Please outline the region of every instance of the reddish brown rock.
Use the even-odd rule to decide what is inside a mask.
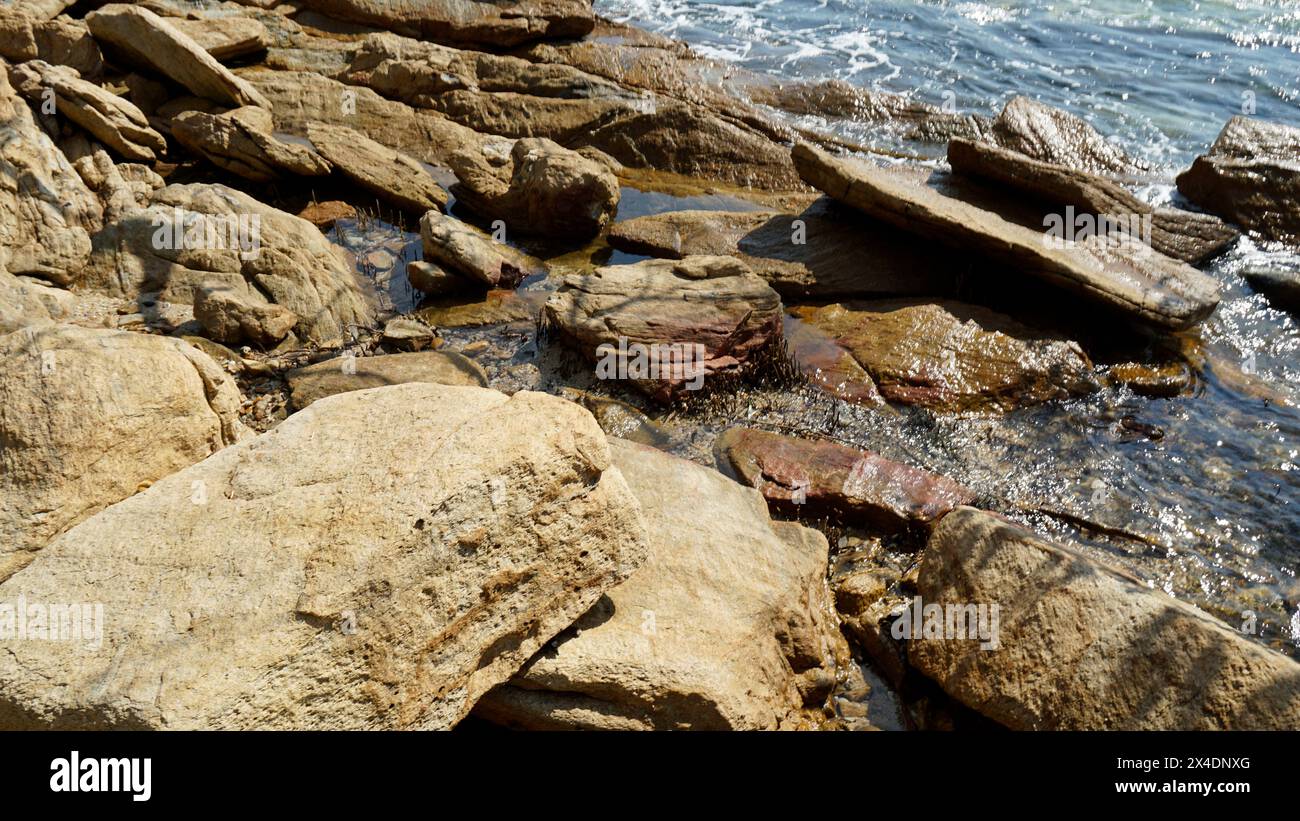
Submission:
[[[852,523],[892,532],[929,526],[951,510],[974,501],[973,493],[952,480],[881,457],[877,454],[828,441],[810,441],[748,428],[731,428],[720,436],[716,444],[719,459],[731,468],[742,482],[758,489],[772,505],[784,511],[830,513]]]

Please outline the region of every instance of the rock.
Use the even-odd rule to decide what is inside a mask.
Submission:
[[[379,143],[352,129],[320,123],[309,123],[306,132],[318,151],[352,182],[401,209],[412,212],[444,209],[448,200],[447,193],[418,161]]]
[[[504,686],[487,694],[475,714],[509,726],[542,729],[765,729],[805,727],[815,722],[848,650],[831,616],[825,577],[828,549],[822,534],[794,524],[770,521],[762,497],[706,468],[647,447],[613,440],[610,445],[614,460],[640,504],[651,540],[647,562]]]
[[[0,335],[7,334],[30,325],[40,325],[47,324],[62,317],[52,315],[51,307],[55,314],[62,314],[56,294],[71,296],[67,292],[51,288],[46,288],[19,278],[0,268]]]
[[[255,88],[229,71],[192,39],[163,18],[144,8],[122,4],[110,4],[88,14],[85,19],[94,37],[133,64],[150,70],[182,85],[197,95],[231,107],[255,105],[270,109],[271,105]]]
[[[337,19],[387,29],[419,38],[441,42],[507,48],[540,39],[581,38],[593,29],[594,17],[590,3],[585,0],[503,0],[497,3],[486,0],[411,0],[396,6],[387,0],[304,0],[305,7]]]
[[[62,142],[60,147],[83,181],[97,196],[102,206],[104,222],[114,222],[145,207],[154,191],[166,185],[161,177],[146,165],[135,163],[116,163],[103,146],[90,140],[83,132],[77,132]]]
[[[576,346],[585,357],[596,363],[597,378],[627,380],[659,402],[671,402],[721,373],[743,374],[753,369],[756,357],[782,338],[782,309],[779,295],[742,263],[727,257],[696,256],[679,261],[659,260],[598,268],[591,274],[567,275],[545,306],[545,319]]]
[[[57,110],[70,120],[86,130],[120,156],[130,161],[153,162],[166,150],[166,140],[151,127],[145,115],[132,103],[107,91],[98,85],[81,79],[75,70],[61,66],[55,66],[40,60],[34,60],[15,67],[10,71],[15,87],[35,104],[52,89]]]
[[[927,303],[909,300],[884,300],[792,309],[796,316],[830,335],[873,377],[882,395],[890,401],[945,411],[1003,411],[1087,394],[1098,389],[1090,361],[1076,343],[1038,333],[1001,314],[976,306],[950,301]]]
[[[241,75],[255,86],[270,102],[278,131],[305,137],[309,123],[323,123],[350,128],[371,136],[390,148],[431,165],[445,165],[451,154],[463,146],[476,143],[486,137],[435,112],[414,109],[408,105],[384,98],[369,88],[348,85],[312,72],[252,70],[241,71]]]
[[[226,290],[211,290],[199,288],[194,291],[193,309],[195,318],[214,341],[237,346],[247,344],[269,349],[284,339],[298,323],[298,317],[291,311],[275,304],[250,298],[256,291],[235,292]]]
[[[1155,365],[1136,363],[1122,363],[1110,366],[1109,375],[1113,381],[1129,388],[1136,394],[1153,398],[1169,398],[1181,395],[1189,391],[1192,384],[1192,376],[1186,364],[1181,362],[1172,362]]]
[[[972,492],[947,478],[883,458],[879,455],[828,441],[810,441],[748,428],[731,428],[720,435],[716,444],[719,460],[729,467],[742,483],[759,489],[772,507],[785,512],[832,513],[848,523],[891,532],[927,530],[931,525],[954,508],[974,502]]]
[[[1129,174],[1145,170],[1145,166],[1127,155],[1114,144],[1108,141],[1089,124],[1077,116],[1018,95],[1008,102],[992,126],[993,136],[1001,146],[1039,160],[1075,170],[1093,173]]]
[[[1054,247],[1047,235],[1004,220],[998,215],[922,186],[910,184],[863,163],[834,158],[802,142],[793,149],[794,162],[806,180],[835,198],[897,228],[1012,267],[1100,303],[1136,321],[1164,330],[1186,329],[1211,314],[1220,299],[1218,281],[1188,266],[1154,253],[1138,242],[1116,249],[1109,240],[1079,243],[1071,247]]]
[[[870,374],[828,333],[788,315],[784,323],[783,335],[789,353],[805,378],[824,391],[843,400],[870,407],[880,407],[886,404]]]
[[[590,412],[607,435],[649,446],[663,448],[671,439],[669,432],[645,414],[626,402],[569,387],[562,387],[558,394],[564,398],[581,405]]]
[[[982,650],[979,640],[925,637],[909,641],[908,660],[960,702],[1010,728],[1029,730],[1206,730],[1293,729],[1300,726],[1300,667],[1291,659],[1263,647],[1198,610],[1119,572],[1094,563],[1073,548],[1049,542],[992,514],[963,507],[943,518],[924,552],[917,586],[924,605],[998,605],[997,649]]]
[[[442,296],[463,290],[471,283],[463,277],[450,273],[437,264],[420,260],[407,263],[407,277],[412,287],[421,292],[426,296]]]
[[[1076,213],[1110,218],[1114,228],[1168,256],[1198,265],[1223,252],[1236,241],[1239,233],[1215,217],[1171,208],[1157,209],[1143,201],[1118,184],[1100,176],[1036,160],[1011,150],[960,139],[949,141],[948,158],[954,172],[981,178],[1009,188],[1019,194],[1029,194],[1055,207],[1076,209]],[[1065,211],[1056,214],[1065,219]]]
[[[426,348],[437,346],[441,342],[436,337],[432,329],[419,321],[402,317],[398,317],[388,321],[385,325],[382,335],[382,342],[387,346],[405,351],[420,351]]]
[[[613,223],[607,237],[612,247],[629,253],[674,259],[696,254],[736,256],[770,284],[783,298],[793,300],[864,296],[942,294],[954,289],[959,263],[939,249],[900,238],[897,232],[823,197],[799,214],[766,210],[747,212],[674,210]]]
[[[636,501],[610,459],[604,436],[586,411],[558,398],[524,391],[508,397],[482,388],[409,384],[332,396],[292,415],[267,434],[231,447],[82,523],[46,547],[32,564],[0,588],[4,600],[98,602],[111,617],[100,652],[87,653],[80,642],[18,641],[0,660],[0,727],[90,728],[445,729],[455,725],[487,690],[511,677],[521,665],[634,570],[648,551]]]
[[[219,62],[255,55],[266,51],[272,43],[272,37],[264,24],[254,18],[233,16],[191,19],[179,17],[168,18],[167,22],[193,41]]]
[[[165,302],[193,303],[195,290],[224,288],[243,295],[259,290],[267,299],[295,313],[300,318],[295,330],[299,337],[322,347],[340,343],[349,333],[350,325],[368,329],[374,322],[374,307],[353,270],[340,252],[310,223],[266,205],[241,192],[219,185],[173,184],[154,193],[148,208],[109,225],[95,239],[95,249],[80,284],[85,288],[131,299],[142,293],[158,293]]]
[[[82,21],[64,17],[42,21],[0,7],[0,56],[16,63],[39,60],[73,69],[82,77],[97,78],[103,73],[103,59],[97,44]]]
[[[1243,270],[1242,275],[1255,290],[1265,294],[1271,303],[1278,308],[1295,313],[1300,313],[1300,270],[1290,270],[1278,268],[1267,268],[1256,267]]]
[[[0,267],[15,275],[30,274],[63,286],[70,284],[84,266],[91,251],[91,236],[101,228],[102,207],[68,160],[37,123],[28,105],[11,87],[6,70],[0,70],[0,127],[6,136],[0,148]]]
[[[35,21],[47,21],[56,17],[67,8],[73,5],[76,0],[1,0],[0,5],[0,12],[24,16]]]
[[[0,474],[0,582],[21,569],[54,537],[102,509],[238,440],[245,433],[238,420],[240,400],[237,388],[214,361],[185,342],[160,336],[52,324],[26,328],[0,338],[0,438],[4,443],[4,469]]]
[[[1201,207],[1257,233],[1265,239],[1300,244],[1300,154],[1300,128],[1236,116],[1226,124],[1208,153],[1197,158],[1191,168],[1177,177],[1179,192]]]
[[[487,377],[481,367],[461,354],[437,350],[362,357],[346,356],[323,361],[287,373],[294,408],[301,410],[324,397],[346,392],[406,383],[430,383],[448,385],[487,387]]]
[[[356,209],[350,204],[340,201],[327,201],[319,203],[313,202],[299,212],[298,216],[310,222],[323,232],[328,231],[333,228],[336,222],[341,219],[356,219]]]
[[[173,118],[171,131],[176,140],[187,148],[205,157],[217,166],[254,182],[269,182],[285,176],[325,176],[332,170],[331,164],[309,147],[280,140],[273,136],[269,112],[255,107],[245,107],[218,116],[199,111],[187,111]]]
[[[449,164],[459,180],[452,190],[458,201],[485,217],[504,220],[510,232],[548,235],[563,239],[586,239],[602,231],[616,210],[620,196],[619,180],[607,167],[548,139],[537,138],[516,140],[512,147],[503,141],[466,149],[453,155]]]
[[[545,273],[545,268],[540,262],[510,247],[495,241],[488,235],[473,226],[430,209],[420,221],[423,252],[426,259],[489,288],[514,288],[525,278]]]
[[[458,328],[505,324],[535,324],[539,316],[546,294],[538,291],[517,291],[505,289],[494,289],[489,291],[435,300],[419,310],[418,316],[431,325],[441,328]]]

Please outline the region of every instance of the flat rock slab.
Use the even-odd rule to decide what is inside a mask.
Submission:
[[[506,48],[542,39],[581,38],[592,30],[595,19],[590,3],[579,0],[505,0],[498,2],[483,0],[409,0],[400,4],[387,0],[305,0],[305,7],[338,19],[386,29],[439,42]]]
[[[716,444],[719,460],[729,467],[743,483],[758,489],[772,506],[785,512],[831,513],[849,522],[888,532],[925,529],[956,507],[974,502],[973,493],[952,480],[884,458],[877,454],[828,441],[813,441],[747,428],[731,428],[720,435]]]
[[[23,593],[30,602],[96,602],[104,608],[102,645],[92,652],[79,641],[11,641],[0,655],[0,728],[446,729],[456,724],[486,690],[509,679],[535,652],[632,573],[648,553],[637,503],[611,459],[604,435],[586,410],[554,397],[521,391],[512,397],[481,388],[408,384],[332,396],[289,417],[271,432],[226,449],[69,530],[0,588],[5,602]]]
[[[696,254],[736,256],[771,285],[785,300],[877,296],[941,295],[951,292],[963,263],[941,249],[911,241],[891,228],[861,216],[856,211],[822,198],[802,212],[673,211],[616,222],[611,226],[607,239],[612,247],[630,253],[674,259]]]
[[[1203,262],[1225,251],[1240,234],[1215,216],[1168,208],[1158,209],[1148,204],[1117,183],[1104,177],[1033,159],[1014,151],[968,140],[954,139],[949,142],[947,156],[953,172],[989,180],[1013,191],[1039,198],[1059,210],[1051,211],[1072,229],[1074,221],[1063,208],[1072,207],[1076,214],[1107,217],[1115,227],[1169,257],[1193,264]]]
[[[1004,220],[998,215],[920,185],[909,184],[887,172],[858,161],[833,157],[802,142],[793,148],[794,163],[805,180],[835,198],[901,230],[1012,267],[1107,306],[1133,320],[1165,330],[1184,330],[1209,316],[1221,297],[1216,280],[1184,264],[1171,260],[1136,242],[1119,249],[1091,243],[1061,248],[1054,247],[1045,234]]]
[[[1300,128],[1236,116],[1226,124],[1208,153],[1197,158],[1191,168],[1177,177],[1178,190],[1186,197],[1205,209],[1258,233],[1266,239],[1300,245]]]
[[[433,209],[442,210],[448,202],[448,194],[419,161],[373,140],[361,133],[349,128],[321,123],[309,123],[306,134],[316,149],[352,182],[398,208],[414,213],[423,213]]]
[[[244,57],[266,51],[273,41],[271,34],[264,24],[253,18],[228,15],[220,17],[195,19],[183,18],[169,18],[168,23],[190,38],[217,60],[221,61]]]
[[[1223,623],[1124,574],[1095,563],[1071,547],[1051,543],[995,515],[964,507],[943,518],[923,553],[917,587],[925,606],[998,605],[998,647],[982,650],[980,640],[924,637],[906,641],[908,661],[963,704],[1015,730],[1294,730],[1300,726],[1300,665],[1286,656],[1263,647]]]
[[[238,420],[240,396],[235,384],[215,361],[184,341],[153,335],[48,324],[0,337],[0,439],[5,443],[0,481],[0,581],[24,566],[50,539],[93,514],[237,441],[245,432]]]
[[[300,410],[325,397],[340,393],[390,385],[420,382],[449,385],[487,387],[487,378],[482,368],[469,358],[453,352],[422,351],[363,357],[339,357],[290,371],[287,375],[294,407]]]
[[[568,275],[545,305],[545,319],[596,365],[597,378],[628,381],[660,402],[669,402],[699,388],[722,372],[740,375],[752,369],[757,356],[782,338],[782,310],[779,295],[742,263],[729,257],[695,256],[680,261],[650,260],[632,265],[600,267],[591,274]]]
[[[256,107],[246,107],[219,115],[195,110],[187,111],[174,117],[171,124],[172,136],[182,145],[203,156],[217,166],[254,182],[270,182],[286,176],[323,176],[331,173],[332,165],[309,147],[281,140],[274,136],[270,112]]]
[[[948,301],[928,303],[903,299],[792,308],[797,317],[829,335],[871,375],[883,396],[890,401],[948,411],[1003,411],[1087,394],[1099,388],[1090,361],[1076,343],[1040,334],[999,313],[977,306]]]
[[[514,727],[546,729],[687,729],[696,730],[800,728],[813,722],[848,651],[830,613],[825,581],[828,547],[822,534],[795,524],[771,521],[761,496],[712,470],[641,445],[610,440],[611,455],[641,507],[650,539],[647,562],[511,680],[484,698],[475,714]]]
[[[255,105],[270,109],[270,104],[252,85],[231,73],[190,37],[163,18],[144,8],[113,3],[88,14],[86,20],[91,32],[97,40],[124,55],[134,64],[147,68],[184,86],[198,96],[232,107]]]

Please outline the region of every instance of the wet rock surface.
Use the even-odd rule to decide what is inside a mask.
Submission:
[[[364,357],[343,357],[321,362],[291,371],[287,375],[294,407],[300,410],[325,397],[344,392],[415,382],[486,387],[487,379],[482,369],[471,360],[459,354],[436,351],[420,351]]]

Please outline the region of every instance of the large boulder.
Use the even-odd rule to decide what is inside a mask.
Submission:
[[[431,209],[421,219],[420,228],[424,257],[470,282],[486,288],[513,288],[526,278],[546,272],[544,266],[537,260],[494,239],[474,226]]]
[[[1171,208],[1157,208],[1140,199],[1122,186],[1104,177],[1037,160],[1011,150],[963,139],[949,141],[947,157],[954,172],[987,180],[1015,192],[1017,197],[1026,194],[1053,208],[1073,208],[1073,212],[1053,211],[1064,220],[1067,214],[1105,217],[1114,230],[1129,235],[1129,239],[1146,243],[1163,254],[1190,263],[1199,264],[1225,251],[1240,235],[1215,216]],[[1096,221],[1098,229],[1104,227],[1100,221]]]
[[[0,477],[0,581],[25,566],[50,539],[97,512],[237,441],[244,433],[238,419],[240,396],[233,382],[212,359],[184,341],[158,336],[48,324],[28,328],[0,337]]]
[[[471,359],[458,353],[438,351],[421,351],[362,357],[338,357],[293,370],[287,374],[293,406],[300,410],[325,397],[340,393],[384,386],[417,382],[450,385],[486,387],[488,382],[485,371]]]
[[[1116,145],[1108,141],[1089,124],[1077,116],[1022,96],[1017,96],[1008,102],[992,125],[992,136],[1002,146],[1033,158],[1075,170],[1096,173],[1129,174],[1144,170],[1143,165],[1127,155]]]
[[[35,21],[44,21],[53,19],[66,9],[74,4],[77,0],[0,0],[0,10],[9,13],[14,13],[28,18]]]
[[[893,296],[943,294],[954,288],[960,263],[933,245],[913,243],[893,230],[823,197],[801,212],[757,211],[671,211],[615,222],[610,228],[607,239],[612,247],[629,253],[672,259],[693,255],[721,255],[737,257],[771,285],[783,298],[792,300],[872,296]]]
[[[634,264],[599,267],[591,274],[569,274],[545,305],[545,319],[595,365],[597,378],[628,381],[658,401],[669,402],[682,397],[684,392],[703,388],[706,382],[720,374],[742,375],[753,369],[759,357],[782,339],[782,308],[779,295],[741,262],[727,257],[695,256],[680,261],[650,260]]]
[[[85,521],[50,544],[33,563],[0,587],[4,601],[103,603],[102,652],[87,652],[82,641],[25,641],[8,644],[0,660],[0,728],[446,729],[458,723],[484,692],[508,679],[554,636],[630,575],[646,556],[646,538],[637,503],[611,459],[604,435],[586,410],[554,397],[521,391],[512,397],[480,388],[410,384],[335,395],[293,415],[269,433],[226,449]]]
[[[71,303],[75,298],[70,292],[46,286],[34,281],[17,277],[0,268],[0,336],[31,325],[45,324],[64,318],[72,307]]]
[[[7,136],[0,147],[0,267],[15,275],[31,274],[61,285],[70,284],[84,267],[91,251],[91,235],[100,229],[103,215],[101,204],[63,154],[36,121],[28,104],[13,90],[4,66],[0,64],[0,127]]]
[[[205,157],[217,166],[254,182],[269,182],[285,176],[321,176],[329,174],[332,169],[330,163],[309,147],[275,138],[271,112],[257,107],[245,107],[218,115],[196,110],[186,111],[174,117],[171,123],[171,134],[185,147]]]
[[[950,301],[885,300],[793,308],[797,317],[828,334],[872,376],[882,395],[891,401],[946,411],[1002,411],[1089,394],[1099,388],[1091,363],[1078,344],[1037,332],[1006,316],[981,307]]]
[[[82,79],[73,68],[52,65],[41,60],[34,60],[12,68],[10,73],[15,87],[35,104],[39,104],[45,94],[51,92],[58,111],[74,123],[84,129],[126,161],[153,163],[166,151],[166,142],[162,135],[153,129],[144,113],[127,99],[111,93],[100,86]]]
[[[348,335],[349,326],[369,327],[374,324],[374,307],[352,267],[315,226],[299,218],[263,204],[244,193],[219,185],[173,184],[154,193],[147,208],[111,224],[95,237],[95,250],[81,283],[86,288],[129,298],[145,293],[159,293],[166,302],[193,303],[195,289],[225,289],[250,295],[254,288],[273,302],[295,313],[300,318],[295,330],[300,338],[322,345],[338,343]]]
[[[646,563],[534,659],[506,685],[485,696],[476,714],[514,727],[556,729],[766,729],[803,727],[815,722],[848,652],[831,614],[825,577],[829,547],[821,534],[791,523],[771,522],[761,496],[713,471],[642,445],[611,440],[613,459],[640,505],[650,537]]]
[[[1191,168],[1177,177],[1178,190],[1185,196],[1205,209],[1258,233],[1266,239],[1300,244],[1300,128],[1235,115],[1226,125],[1208,153],[1197,158]]]
[[[65,17],[49,20],[38,20],[19,12],[0,6],[0,57],[18,63],[34,60],[42,60],[52,64],[70,67],[84,77],[98,77],[103,71],[103,61],[99,48],[84,22]]]
[[[452,190],[458,201],[486,218],[504,220],[508,231],[524,234],[540,234],[562,239],[586,239],[602,231],[616,210],[620,196],[619,181],[611,169],[603,164],[542,137],[513,141],[490,141],[458,152],[451,157],[450,165],[459,180]]]
[[[917,586],[922,604],[968,615],[972,605],[998,606],[996,646],[980,649],[985,642],[929,629],[929,617],[908,643],[907,660],[967,706],[1009,727],[1027,730],[1131,730],[1300,729],[1300,664],[1266,648],[1206,614],[1124,574],[1093,562],[1074,549],[1047,541],[992,514],[963,507],[942,519],[923,554]]]
[[[831,513],[845,521],[888,532],[924,530],[950,511],[975,499],[971,491],[949,479],[884,458],[880,455],[829,441],[811,441],[749,428],[731,428],[719,436],[716,446],[720,460],[728,466],[742,482],[759,490],[773,507],[789,513]]]
[[[581,37],[593,30],[594,18],[591,3],[585,0],[416,0],[395,4],[387,0],[305,0],[306,7],[338,19],[377,27],[434,41],[501,48],[507,48],[537,40]]]
[[[401,209],[415,213],[444,209],[448,201],[447,193],[419,161],[381,144],[350,128],[322,123],[309,123],[306,134],[316,149],[353,183]]]
[[[912,184],[865,163],[831,156],[802,142],[794,147],[793,160],[803,178],[830,196],[899,229],[1014,268],[1106,306],[1132,320],[1164,330],[1181,330],[1200,322],[1212,312],[1221,297],[1217,281],[1191,267],[1155,253],[1140,243],[1113,243],[1109,237],[1092,237],[1092,241],[1057,247],[1045,234],[1008,221],[996,214],[921,185]]]
[[[127,62],[173,80],[199,96],[230,107],[253,105],[270,108],[269,102],[246,81],[234,75],[192,39],[167,20],[142,7],[122,4],[110,4],[88,14],[85,20],[92,34],[113,53],[121,55]]]

